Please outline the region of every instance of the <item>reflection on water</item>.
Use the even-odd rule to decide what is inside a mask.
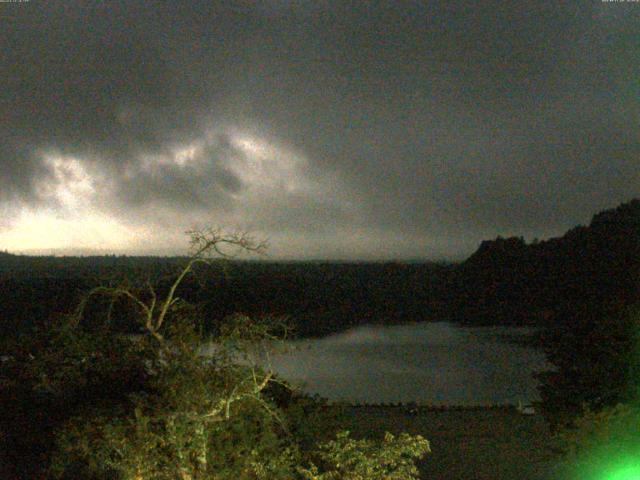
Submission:
[[[538,399],[535,380],[530,377],[532,373],[548,368],[542,353],[514,342],[504,341],[504,335],[526,335],[531,329],[504,327],[459,327],[446,322],[391,326],[364,326],[324,338],[291,342],[292,351],[272,358],[272,367],[283,377],[303,387],[306,392],[318,394],[331,400],[345,400],[357,402],[412,402],[436,404],[479,405],[527,402]]]

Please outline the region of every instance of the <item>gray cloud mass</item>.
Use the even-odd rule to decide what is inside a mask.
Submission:
[[[132,252],[183,251],[185,228],[207,224],[249,229],[271,239],[272,256],[294,258],[460,258],[470,253],[483,238],[520,234],[529,239],[559,235],[599,211],[640,195],[640,36],[640,4],[629,2],[483,2],[479,5],[447,2],[269,1],[258,2],[55,1],[0,4],[0,212],[0,247],[12,250],[93,248]],[[38,240],[39,226],[59,232]]]

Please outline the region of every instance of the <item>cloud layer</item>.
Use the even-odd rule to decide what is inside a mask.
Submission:
[[[514,234],[543,238],[588,221],[591,214],[640,194],[640,87],[639,46],[640,8],[633,3],[596,3],[568,6],[537,1],[519,5],[491,2],[469,9],[447,3],[347,2],[248,2],[50,2],[1,5],[0,71],[7,72],[0,93],[0,210],[0,247],[16,250],[34,248],[99,248],[142,252],[181,250],[184,229],[211,224],[250,229],[271,239],[273,256],[355,258],[460,256],[469,253],[483,238]]]

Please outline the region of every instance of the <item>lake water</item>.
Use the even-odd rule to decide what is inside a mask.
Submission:
[[[293,351],[278,355],[272,359],[272,366],[282,377],[303,387],[308,393],[318,394],[333,401],[383,403],[412,402],[441,405],[476,405],[528,403],[539,398],[536,389],[536,381],[530,376],[535,372],[548,369],[543,353],[507,340],[502,335],[517,337],[531,333],[529,328],[495,327],[461,327],[445,322],[390,326],[364,326],[323,338],[290,342]]]

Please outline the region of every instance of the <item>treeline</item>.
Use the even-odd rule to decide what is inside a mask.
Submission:
[[[538,341],[554,369],[540,374],[541,409],[554,428],[570,425],[585,407],[595,411],[637,399],[640,389],[640,200],[636,199],[594,216],[589,226],[578,226],[559,238],[528,244],[521,238],[501,238],[483,243],[477,251],[454,271],[454,290],[452,310],[460,321],[478,324],[502,324],[531,323],[541,327]]]
[[[640,200],[633,200],[614,209],[604,211],[594,216],[589,226],[577,226],[561,237],[527,244],[522,237],[502,238],[482,242],[478,250],[454,270],[452,282],[454,286],[452,310],[459,321],[478,324],[533,324],[547,326],[571,322],[568,316],[582,305],[591,310],[596,306],[607,308],[605,304],[629,305],[638,299],[640,272]]]
[[[300,336],[322,335],[365,323],[395,323],[435,320],[452,320],[474,325],[532,325],[551,327],[583,323],[581,309],[597,316],[603,310],[626,307],[637,299],[640,268],[640,200],[633,201],[595,215],[590,225],[576,227],[559,238],[527,244],[522,237],[502,238],[482,242],[477,251],[460,264],[386,262],[380,263],[285,262],[239,261],[217,263],[199,269],[198,274],[185,282],[180,293],[201,306],[209,319],[215,320],[231,313],[288,316]],[[51,315],[67,311],[92,287],[127,279],[131,282],[166,284],[187,258],[108,256],[84,257],[40,257],[18,256],[2,252],[0,256],[0,306],[2,318],[1,331],[8,332],[26,329]]]
[[[200,265],[195,274],[184,281],[179,294],[200,307],[211,325],[232,312],[255,316],[271,316],[286,317],[298,336],[319,336],[367,323],[395,323],[441,319],[446,313],[447,277],[453,266],[433,263],[361,263],[232,261],[215,263],[210,266]],[[2,332],[12,334],[19,331],[25,331],[55,315],[70,311],[92,287],[105,284],[116,285],[123,281],[137,283],[142,290],[147,280],[162,290],[168,288],[172,277],[185,261],[180,258],[116,257],[31,257],[7,256],[0,259],[0,297],[2,317]],[[135,328],[134,322],[127,326],[128,316],[125,305],[115,305],[111,319],[120,323],[123,328]],[[95,307],[96,315],[104,315],[105,308]]]

